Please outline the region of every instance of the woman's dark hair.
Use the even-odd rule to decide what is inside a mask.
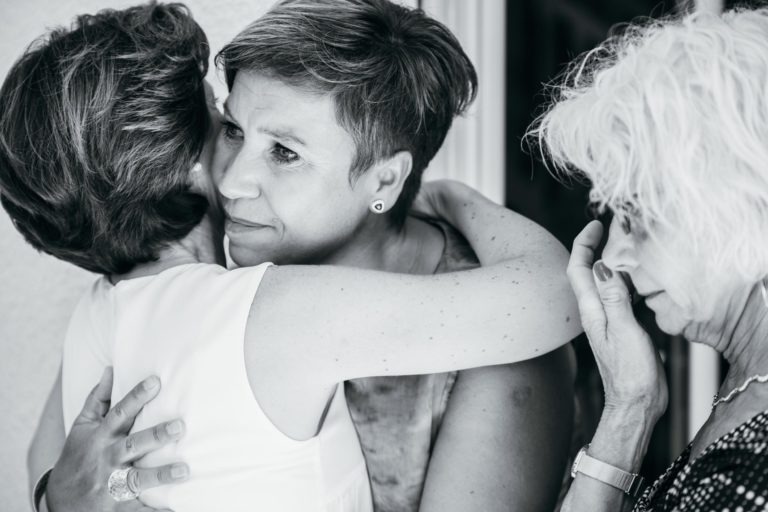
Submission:
[[[337,121],[353,138],[357,146],[350,172],[350,180],[354,180],[378,161],[405,149],[413,156],[413,167],[397,202],[389,214],[394,225],[402,225],[420,187],[422,174],[442,144],[455,116],[461,115],[473,100],[477,89],[477,77],[474,67],[458,41],[448,28],[419,9],[411,9],[386,0],[283,0],[236,36],[217,56],[217,63],[224,69],[227,83],[231,90],[238,71],[257,71],[296,86],[331,95],[335,103]]]
[[[32,44],[12,67],[0,91],[0,201],[25,239],[38,249],[89,270],[106,274],[127,272],[138,263],[154,260],[162,247],[187,235],[201,220],[208,206],[205,198],[189,191],[188,172],[201,153],[210,124],[204,82],[209,54],[207,38],[184,5],[151,3],[122,10],[106,10],[78,17],[70,30],[58,29]]]

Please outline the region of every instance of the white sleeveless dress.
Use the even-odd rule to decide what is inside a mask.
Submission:
[[[113,287],[106,278],[99,279],[82,299],[72,317],[65,341],[63,368],[63,399],[65,424],[68,432],[88,393],[106,365],[114,365],[113,403],[151,373],[162,378],[162,391],[143,409],[133,428],[133,432],[180,416],[187,424],[184,439],[137,462],[136,466],[149,467],[185,460],[191,468],[188,482],[155,488],[142,493],[141,500],[154,508],[169,508],[177,512],[243,511],[328,512],[364,512],[372,510],[370,485],[358,439],[347,408],[343,386],[338,386],[319,435],[305,441],[295,441],[282,434],[266,417],[252,394],[244,362],[244,332],[251,304],[268,264],[229,271],[215,265],[193,264],[174,267],[159,274],[119,282]]]

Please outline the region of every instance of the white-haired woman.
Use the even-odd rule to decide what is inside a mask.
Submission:
[[[574,466],[575,479],[562,509],[595,512],[629,508],[634,501],[627,496],[638,491],[636,474],[646,451],[651,431],[667,404],[667,382],[650,339],[635,320],[621,273],[628,275],[665,332],[711,346],[731,364],[707,420],[685,451],[633,506],[639,511],[768,511],[768,299],[764,283],[768,270],[768,9],[730,11],[720,16],[697,14],[634,28],[621,38],[610,40],[573,66],[551,107],[538,121],[531,133],[555,168],[564,175],[586,177],[591,183],[591,202],[615,214],[601,261],[592,263],[603,234],[601,223],[591,222],[575,240],[568,273],[579,302],[582,319],[604,380],[606,405],[595,437]]]

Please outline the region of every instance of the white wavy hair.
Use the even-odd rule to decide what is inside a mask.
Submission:
[[[703,258],[713,272],[734,272],[753,282],[768,275],[768,8],[731,10],[721,15],[697,13],[630,27],[622,36],[613,38],[574,62],[554,91],[554,98],[547,111],[534,122],[527,135],[538,147],[550,170],[558,177],[587,178],[591,184],[590,199],[601,211],[608,207],[617,214],[635,213],[632,219],[652,236],[659,226],[665,226],[691,244],[697,258]]]

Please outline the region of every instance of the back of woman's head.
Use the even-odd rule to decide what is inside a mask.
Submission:
[[[152,3],[123,10],[107,10],[78,17],[70,30],[58,29],[32,44],[11,69],[0,91],[0,200],[26,240],[41,251],[99,273],[123,273],[137,264],[155,259],[164,245],[184,237],[202,218],[208,205],[204,198],[189,191],[188,171],[202,150],[210,121],[204,87],[209,51],[205,35],[184,5]]]
[[[578,60],[566,74],[548,111],[541,117],[529,132],[560,174],[584,176],[591,182],[591,200],[601,208],[609,208],[621,215],[628,209],[651,236],[662,226],[673,231],[691,245],[697,257],[710,264],[711,271],[736,273],[755,281],[768,273],[768,34],[768,8],[732,10],[719,16],[699,13],[633,27]]]

